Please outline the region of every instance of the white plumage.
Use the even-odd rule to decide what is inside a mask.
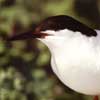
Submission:
[[[55,73],[62,82],[67,86],[78,92],[86,94],[95,95],[100,94],[100,35],[100,31],[97,31],[98,35],[95,37],[88,37],[85,35],[83,35],[79,32],[74,32],[67,29],[62,30],[56,31],[49,30],[42,32],[44,33],[53,34],[50,36],[45,37],[47,38],[39,38],[43,43],[47,45],[50,50],[51,54],[51,60],[52,68]]]
[[[95,31],[87,26],[78,21],[71,17],[66,15],[59,15],[57,16],[52,16],[46,19],[39,24],[34,31],[29,31],[19,35],[13,36],[7,39],[8,40],[10,41],[15,40],[21,40],[37,38],[38,39],[48,46],[49,50],[50,48],[51,56],[51,65],[54,72],[63,83],[74,90],[85,94],[96,95],[100,94],[100,31],[98,30]],[[94,100],[98,100],[98,96],[95,96]]]

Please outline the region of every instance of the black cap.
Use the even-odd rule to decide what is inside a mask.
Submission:
[[[38,31],[53,30],[58,31],[56,30],[68,29],[75,32],[78,31],[76,32],[80,32],[84,35],[89,36],[96,36],[97,35],[96,31],[95,31],[91,28],[87,26],[86,25],[81,23],[81,22],[78,21],[73,18],[66,15],[61,15],[57,16],[53,16],[46,19],[40,23],[36,29]]]

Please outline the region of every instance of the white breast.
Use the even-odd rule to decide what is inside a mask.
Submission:
[[[42,40],[49,48],[51,52],[52,58],[52,66],[54,71],[61,81],[66,85],[74,90],[79,92],[81,93],[95,95],[100,94],[100,35],[99,35],[96,37],[86,37],[85,35],[81,35],[81,33],[77,32],[76,33],[70,32],[67,31],[69,30],[66,30],[61,32],[68,34],[63,37],[59,39],[52,39],[53,42],[50,42],[50,40],[48,36],[48,40]],[[56,41],[61,41],[56,43],[55,43]]]

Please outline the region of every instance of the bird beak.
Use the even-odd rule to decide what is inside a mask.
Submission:
[[[37,32],[24,32],[24,33],[17,35],[12,36],[7,38],[8,41],[21,40],[31,39],[38,38],[46,38],[44,37],[49,35],[47,33]]]

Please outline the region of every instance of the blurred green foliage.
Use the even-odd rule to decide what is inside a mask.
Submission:
[[[33,28],[33,31],[38,22],[39,22],[43,19],[49,16],[53,15],[64,14],[72,16],[84,23],[92,27],[98,27],[96,23],[96,22],[89,21],[87,18],[78,15],[75,11],[74,5],[75,1],[76,0],[0,0],[0,100],[90,100],[93,98],[90,96],[85,96],[77,93],[64,86],[57,78],[53,73],[52,70],[50,66],[50,53],[47,47],[42,43],[40,41],[34,40],[19,41],[9,42],[5,41],[4,38],[11,35],[18,34],[21,32],[26,31],[29,29]]]

